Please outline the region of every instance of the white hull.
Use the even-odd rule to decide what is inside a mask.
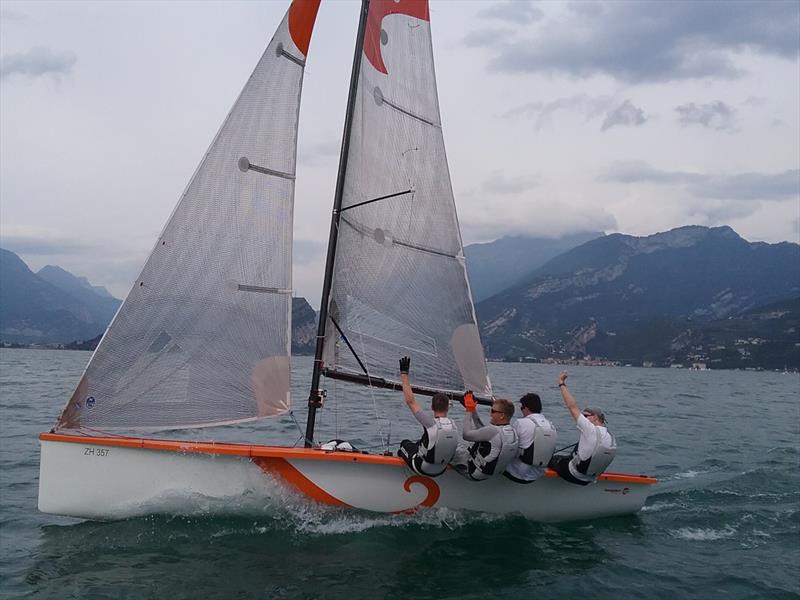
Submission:
[[[290,489],[316,502],[378,512],[395,513],[414,511],[421,507],[443,507],[504,514],[517,513],[537,521],[549,522],[588,519],[634,513],[642,508],[654,478],[606,473],[597,483],[583,487],[564,482],[552,473],[531,485],[520,485],[500,476],[484,482],[469,481],[451,469],[435,480],[412,473],[399,458],[279,447],[200,443],[130,438],[99,438],[42,434],[38,509],[44,512],[91,519],[111,519],[158,513],[233,513],[257,511]]]

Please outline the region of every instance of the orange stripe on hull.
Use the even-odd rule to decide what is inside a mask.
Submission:
[[[348,462],[389,465],[399,468],[405,468],[405,463],[399,457],[321,450],[317,449],[207,442],[197,442],[181,440],[163,440],[146,438],[75,435],[43,433],[38,437],[42,441],[49,441],[117,447],[126,447],[175,452],[241,456],[251,458],[275,458],[305,460]],[[651,485],[657,483],[657,479],[648,476],[606,472],[599,477],[598,481]],[[557,477],[556,473],[549,469],[545,472],[547,477]]]
[[[320,503],[325,504],[352,508],[352,506],[344,502],[333,496],[318,486],[306,477],[287,461],[281,458],[265,457],[254,457],[252,460],[265,472],[276,476],[304,495]]]

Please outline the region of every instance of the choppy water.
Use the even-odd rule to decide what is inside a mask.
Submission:
[[[694,372],[656,369],[572,368],[570,386],[581,403],[603,406],[620,444],[613,470],[656,475],[660,480],[642,512],[636,516],[557,525],[540,525],[515,516],[499,517],[433,509],[414,516],[389,516],[350,512],[293,502],[263,507],[255,517],[154,517],[95,523],[40,514],[36,509],[38,466],[38,433],[51,427],[90,354],[64,351],[0,350],[0,491],[0,596],[11,598],[527,598],[545,593],[549,598],[800,598],[800,380],[796,375],[744,372]],[[418,435],[399,394],[371,393],[330,383],[330,398],[318,427],[319,439],[344,437],[380,452],[388,434],[393,448],[402,437]],[[542,365],[490,364],[495,390],[514,399],[526,391],[538,389],[565,445],[577,439],[555,387],[558,368]],[[255,425],[179,433],[189,438],[292,443],[301,435],[289,417]],[[295,404],[301,405],[307,392],[311,361],[295,359]],[[298,407],[296,418],[304,424],[304,412]]]

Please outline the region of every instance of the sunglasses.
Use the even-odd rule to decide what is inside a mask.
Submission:
[[[503,413],[503,411],[494,409],[493,408],[489,411],[492,413]]]

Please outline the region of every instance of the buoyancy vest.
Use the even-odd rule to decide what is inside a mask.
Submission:
[[[550,422],[540,414],[536,413],[531,413],[526,418],[534,422],[535,425],[533,442],[526,448],[520,448],[520,458],[523,463],[532,466],[546,466],[550,460],[555,450],[557,434],[556,430]]]
[[[596,443],[591,455],[588,459],[581,460],[577,452],[577,447],[574,452],[570,464],[577,472],[587,477],[595,478],[606,470],[613,460],[616,452],[616,440],[612,434],[608,431],[611,440],[610,444],[603,442],[600,432],[596,429]]]
[[[436,417],[434,425],[425,429],[417,454],[413,463],[421,474],[434,476],[442,474],[453,458],[458,444],[458,431],[454,423],[448,417]]]
[[[497,426],[500,431],[489,441],[476,442],[470,447],[469,451],[471,458],[469,462],[469,474],[472,479],[483,480],[488,478],[497,473],[502,473],[510,463],[519,453],[519,443],[517,434],[511,424]]]

